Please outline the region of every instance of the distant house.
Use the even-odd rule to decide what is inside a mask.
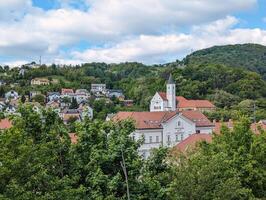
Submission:
[[[58,92],[48,92],[47,94],[47,98],[48,102],[52,101],[56,101],[60,99],[60,93]]]
[[[8,92],[5,94],[5,99],[7,100],[14,99],[18,99],[19,97],[18,93],[16,91],[12,90]]]
[[[76,99],[78,104],[80,104],[80,103],[88,101],[89,96],[89,92],[85,89],[77,89],[75,92],[74,98]]]
[[[77,109],[65,109],[67,110],[63,110],[60,114],[60,116],[65,124],[67,124],[71,119],[75,119],[77,121],[81,121],[82,117],[81,119],[81,114],[79,110]]]
[[[6,119],[1,119],[0,122],[0,130],[3,130],[8,129],[12,127],[12,123],[9,119],[5,118]]]
[[[174,111],[163,111],[159,112],[119,112],[111,119],[114,121],[119,121],[127,119],[132,119],[135,123],[135,131],[130,136],[135,140],[139,140],[144,139],[144,144],[139,148],[139,152],[144,158],[148,157],[153,149],[162,146],[168,147],[172,147],[189,137],[190,135],[195,134],[203,133],[207,134],[211,134],[214,126],[203,114],[198,111],[185,111],[181,113]]]
[[[50,101],[46,104],[46,108],[59,109],[60,107],[60,102],[55,100],[53,101],[54,100]]]
[[[125,97],[122,90],[111,89],[107,91],[107,97],[112,98],[113,97],[117,98],[121,100],[123,100]]]
[[[134,101],[132,100],[124,100],[122,101],[124,106],[127,107],[132,107],[134,105]]]
[[[100,93],[105,94],[106,92],[106,84],[91,84],[91,93]]]
[[[93,119],[93,109],[88,105],[80,105],[78,109],[79,110],[81,115],[81,119],[84,120],[86,117],[90,119]]]
[[[6,104],[4,102],[0,101],[0,110],[1,112],[4,111],[4,110],[6,106]]]
[[[0,86],[5,85],[6,85],[6,82],[4,80],[0,80]]]
[[[35,78],[31,80],[31,85],[49,85],[50,83],[50,81],[46,78]]]
[[[5,108],[5,113],[10,114],[14,114],[18,111],[17,110],[14,106],[8,105],[10,106],[7,106],[6,110]]]
[[[25,74],[25,69],[21,68],[19,71],[19,76],[24,76]]]
[[[210,101],[206,100],[189,100],[181,96],[176,96],[175,85],[175,84],[171,75],[170,76],[166,86],[167,92],[156,92],[152,99],[151,98],[150,106],[150,110],[151,112],[172,110],[171,111],[177,110],[181,111],[186,110],[197,110],[202,112],[215,110],[215,107]]]
[[[39,91],[30,91],[29,95],[31,100],[33,98],[37,95],[41,95],[41,92]]]

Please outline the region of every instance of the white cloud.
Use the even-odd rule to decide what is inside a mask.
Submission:
[[[79,1],[87,2],[89,9],[84,11],[70,7],[45,11],[32,6],[31,0],[10,0],[8,1],[0,1],[0,10],[6,15],[14,16],[12,14],[18,12],[20,16],[11,22],[0,19],[0,29],[2,33],[0,35],[0,51],[3,55],[15,53],[13,55],[44,54],[57,54],[60,47],[68,45],[73,45],[81,41],[86,41],[93,45],[101,45],[111,41],[115,43],[126,37],[131,37],[141,35],[156,35],[171,31],[176,32],[180,27],[194,25],[207,22],[221,17],[229,13],[248,9],[256,5],[256,0],[247,0],[243,2],[242,0],[194,0],[184,1],[162,0],[83,0]],[[76,1],[71,0],[58,0],[63,5],[67,5]]]
[[[232,26],[238,21],[233,17],[226,17],[225,19],[216,21],[208,25],[198,26],[189,34],[175,34],[156,36],[146,35],[142,35],[136,38],[124,41],[109,48],[89,49],[83,52],[73,52],[74,58],[82,60],[85,62],[104,62],[113,63],[129,61],[139,61],[150,64],[157,63],[162,63],[179,58],[181,58],[192,50],[197,50],[213,46],[214,45],[234,44],[241,43],[257,43],[266,45],[266,31],[259,29],[233,29]]]
[[[191,48],[197,49],[194,44],[200,47],[204,47],[214,43],[216,37],[219,45],[224,38],[228,39],[232,33],[229,30],[239,21],[233,17],[228,17],[223,20],[219,20],[232,13],[247,10],[253,7],[257,4],[257,0],[189,0],[185,1],[177,0],[80,0],[77,1],[88,5],[82,9],[76,9],[77,0],[57,0],[60,4],[61,8],[46,11],[32,6],[31,0],[0,0],[0,53],[2,56],[25,57],[34,57],[41,55],[48,57],[51,62],[55,62],[62,63],[66,55],[61,55],[62,47],[70,47],[82,41],[86,41],[93,46],[105,46],[101,48],[92,48],[82,52],[72,52],[73,59],[69,58],[64,62],[75,63],[82,61],[105,61],[110,62],[131,61],[136,60],[148,62],[162,62],[166,61],[170,58],[184,55]],[[185,34],[179,33],[183,27],[188,29],[192,27],[190,34]],[[209,23],[214,20],[217,20],[213,23]],[[212,37],[210,42],[208,37]]]

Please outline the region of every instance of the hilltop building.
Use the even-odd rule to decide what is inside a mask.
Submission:
[[[197,110],[202,112],[215,110],[215,107],[210,101],[206,100],[189,100],[181,96],[176,96],[176,91],[175,84],[173,80],[172,75],[170,75],[167,84],[166,93],[164,92],[156,92],[156,93],[151,100],[150,105],[150,111],[152,112],[165,111],[172,111],[179,110],[177,111],[190,110]]]

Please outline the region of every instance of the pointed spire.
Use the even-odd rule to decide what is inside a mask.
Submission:
[[[167,84],[175,84],[173,79],[172,74],[170,74]]]

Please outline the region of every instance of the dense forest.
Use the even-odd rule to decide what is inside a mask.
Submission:
[[[266,79],[266,47],[262,45],[256,44],[237,44],[239,45],[234,45],[216,46],[209,48],[197,51],[186,57],[183,61],[186,65],[191,65],[212,64],[219,64],[234,67],[241,67],[261,74],[264,79]]]
[[[66,199],[71,200],[77,199],[106,200],[127,199],[127,192],[131,200],[159,200],[163,199],[172,200],[179,200],[248,199],[266,199],[266,176],[265,172],[266,158],[266,132],[256,135],[249,130],[250,124],[248,118],[239,118],[240,122],[236,124],[233,130],[224,128],[221,135],[214,136],[212,143],[201,142],[196,149],[192,149],[187,154],[163,148],[154,151],[150,159],[144,160],[138,155],[137,150],[140,144],[135,142],[129,135],[134,129],[134,125],[130,120],[117,123],[85,120],[77,125],[78,142],[72,144],[64,125],[56,113],[44,110],[41,116],[30,107],[21,107],[19,111],[22,117],[16,116],[13,120],[15,126],[0,133],[0,199],[6,200],[17,199],[42,200],[56,199],[61,200]],[[127,180],[121,164],[126,166]]]

